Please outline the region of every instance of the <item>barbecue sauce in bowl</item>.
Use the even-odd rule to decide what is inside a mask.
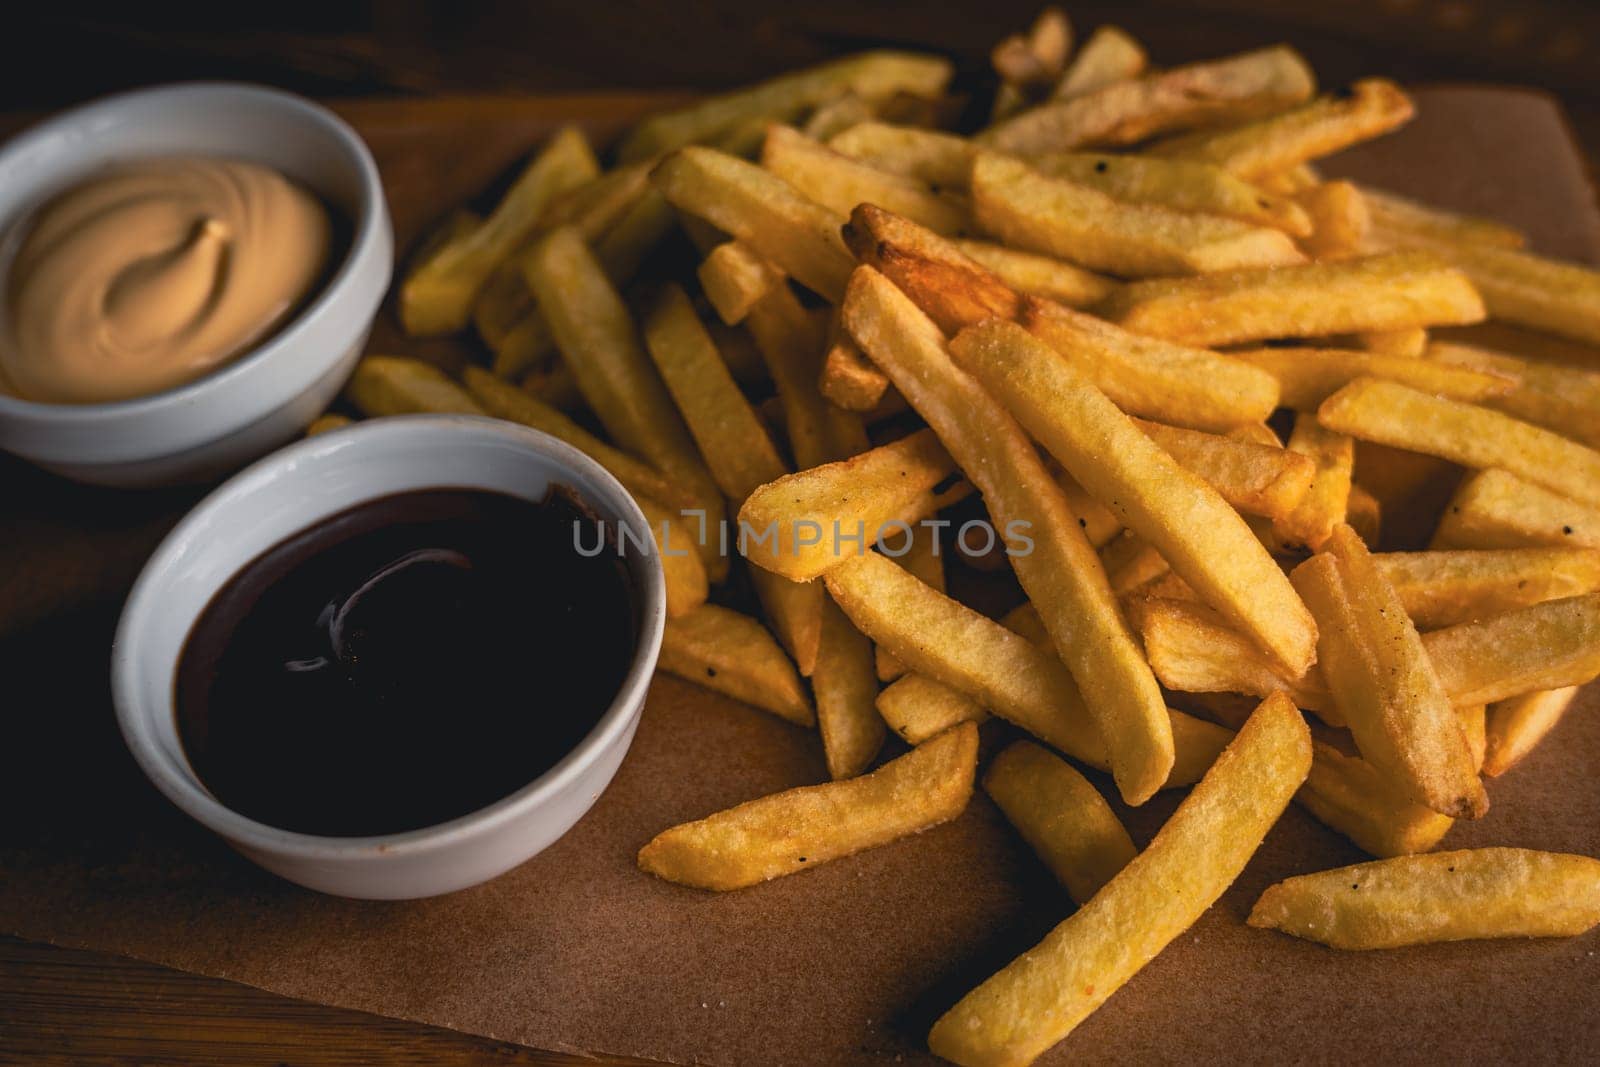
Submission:
[[[254,559],[217,592],[192,628],[180,658],[175,686],[179,734],[192,768],[221,803],[242,815],[282,829],[325,836],[374,836],[429,827],[474,812],[523,788],[573,750],[612,704],[634,658],[640,630],[636,594],[612,523],[602,524],[559,488],[537,502],[482,489],[433,489],[401,493],[358,505],[288,538]]]

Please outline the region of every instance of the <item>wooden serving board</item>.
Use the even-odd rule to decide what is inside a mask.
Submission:
[[[920,836],[743,892],[715,895],[664,884],[634,869],[636,849],[664,826],[826,775],[815,736],[674,679],[658,678],[629,758],[593,811],[552,849],[490,884],[440,899],[405,903],[354,902],[316,895],[264,875],[170,807],[141,777],[115,733],[105,670],[116,603],[142,558],[195,493],[136,494],[80,489],[9,462],[0,468],[0,676],[7,680],[0,794],[7,816],[0,844],[0,934],[121,953],[298,997],[561,1051],[707,1064],[921,1062],[927,1026],[954,1000],[1069,914],[1072,905],[981,794],[958,821]],[[1042,1062],[1590,1060],[1600,1045],[1600,934],[1561,941],[1455,944],[1391,952],[1341,953],[1242,925],[1251,902],[1274,880],[1363,858],[1344,840],[1292,807],[1221,902]],[[1522,226],[1541,250],[1591,262],[1600,257],[1600,226],[1582,165],[1550,100],[1531,92],[1456,89],[1420,93],[1421,119],[1404,133],[1329,167]],[[561,122],[580,121],[601,140],[668,97],[359,101],[341,108],[370,141],[384,175],[402,249],[434,218],[481,193]],[[1522,766],[1491,784],[1492,813],[1451,831],[1447,846],[1503,844],[1600,854],[1600,690],[1591,687],[1551,738]],[[452,361],[473,356],[457,341],[419,345],[400,336],[388,309],[373,348]],[[1166,793],[1139,810],[1118,809],[1138,842],[1148,841],[1180,798]],[[1589,351],[1554,344],[1562,357],[1592,361]]]

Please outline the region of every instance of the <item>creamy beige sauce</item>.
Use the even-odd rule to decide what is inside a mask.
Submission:
[[[96,403],[144,396],[186,383],[241,355],[281,326],[304,302],[326,270],[332,242],[328,212],[310,192],[275,171],[255,164],[218,159],[170,158],[127,164],[90,178],[44,206],[34,218],[11,264],[7,281],[7,336],[0,348],[0,371],[9,390],[24,399],[55,403]]]

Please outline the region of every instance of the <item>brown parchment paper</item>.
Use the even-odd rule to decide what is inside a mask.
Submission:
[[[263,874],[175,812],[139,775],[114,731],[104,671],[117,593],[188,493],[145,496],[76,490],[13,464],[0,469],[0,602],[4,732],[0,734],[0,931],[56,943],[118,952],[295,996],[559,1050],[714,1064],[925,1062],[925,1029],[955,999],[1070,913],[1070,904],[980,793],[960,820],[921,836],[750,890],[718,896],[665,884],[635,871],[635,850],[661,828],[764,793],[826,777],[816,736],[670,678],[657,680],[632,749],[613,785],[576,829],[539,857],[486,886],[414,903],[353,902],[315,895]],[[1242,925],[1256,894],[1277,878],[1362,859],[1350,844],[1292,807],[1221,902],[1042,1062],[1592,1061],[1600,1052],[1600,939],[1443,945],[1393,952],[1341,953]],[[1550,100],[1534,93],[1454,88],[1420,93],[1421,118],[1404,133],[1326,168],[1506,219],[1528,231],[1540,250],[1592,261],[1600,254],[1600,227],[1582,165]],[[472,197],[565,116],[611,131],[649,103],[636,97],[574,100],[366,103],[346,108],[378,153],[403,242],[448,205]],[[1508,844],[1600,854],[1600,691],[1593,687],[1527,763],[1490,785],[1494,809],[1484,821],[1455,827],[1446,846]],[[1147,841],[1179,800],[1169,793],[1124,816],[1137,841]],[[415,352],[386,320],[374,347]]]

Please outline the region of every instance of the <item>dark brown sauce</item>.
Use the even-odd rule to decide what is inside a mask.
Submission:
[[[573,750],[615,698],[634,655],[639,627],[633,587],[613,535],[606,550],[586,558],[574,544],[574,522],[584,524],[580,543],[590,552],[597,544],[596,521],[559,490],[540,503],[481,490],[438,489],[404,493],[359,505],[288,538],[250,563],[219,590],[192,628],[179,662],[175,693],[181,743],[199,778],[224,805],[253,819],[287,830],[338,837],[389,834],[434,825],[473,812],[522,788]]]

